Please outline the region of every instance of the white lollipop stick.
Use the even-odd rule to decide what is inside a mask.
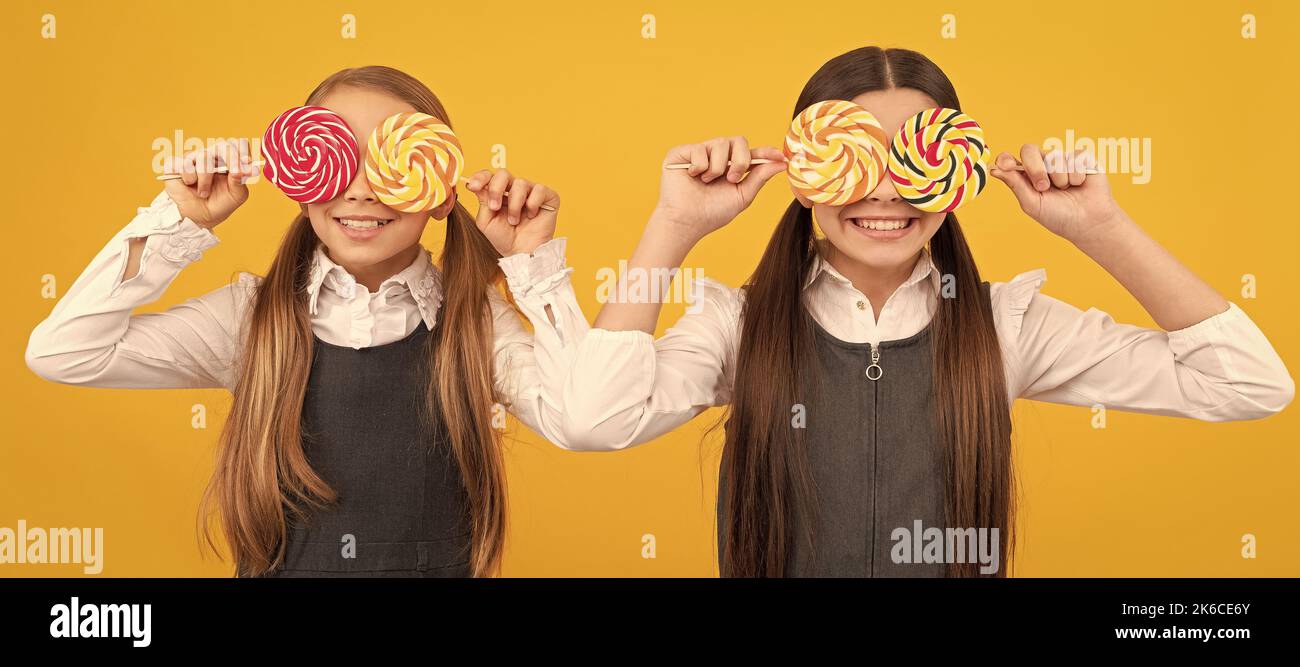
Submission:
[[[687,169],[693,166],[689,163],[672,163],[664,166],[665,169]],[[750,161],[750,164],[763,164],[777,162],[782,162],[784,161],[771,159],[757,158]],[[728,161],[727,165],[730,166],[732,162]]]
[[[183,178],[183,174],[175,174],[169,173],[158,176],[155,180],[163,181],[174,180]],[[209,172],[205,173],[222,174],[227,174],[229,171],[226,166],[220,166]],[[250,167],[260,167],[266,163],[262,161],[257,161],[249,164]]]

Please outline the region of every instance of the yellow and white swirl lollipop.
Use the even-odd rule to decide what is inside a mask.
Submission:
[[[451,128],[435,117],[419,112],[410,112],[393,115],[370,133],[365,166],[367,177],[378,199],[384,204],[402,212],[419,212],[431,210],[447,201],[459,180],[464,163],[462,149]]]
[[[858,201],[874,190],[885,173],[885,134],[875,116],[857,104],[841,100],[830,100],[813,104],[798,115],[792,123],[784,144],[784,154],[787,160],[787,171],[793,190],[815,203],[839,206]]]
[[[923,111],[906,120],[891,144],[888,169],[895,189],[903,199],[916,208],[929,212],[950,212],[973,199],[983,190],[987,182],[987,146],[981,126],[973,119],[958,110],[940,107]]]

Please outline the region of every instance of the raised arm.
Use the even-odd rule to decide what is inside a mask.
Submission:
[[[62,383],[99,387],[156,388],[230,387],[237,328],[256,277],[246,274],[233,283],[159,313],[133,315],[134,309],[156,301],[181,271],[219,241],[211,230],[248,196],[244,184],[231,182],[245,174],[234,168],[231,175],[214,179],[203,151],[184,157],[185,180],[170,181],[167,189],[110,240],[63,295],[48,317],[32,331],[25,356],[28,367],[43,378]],[[238,146],[228,148],[237,161]]]
[[[527,426],[557,445],[567,448],[567,437],[563,429],[563,389],[574,360],[578,342],[586,335],[589,325],[576,300],[569,276],[572,270],[565,266],[565,238],[548,240],[530,253],[513,254],[500,260],[518,312],[493,289],[490,293],[493,308],[494,356],[496,391],[506,408]],[[533,325],[529,332],[517,316],[521,311]]]
[[[494,389],[501,404],[524,424],[559,446],[566,446],[562,415],[563,409],[562,391],[578,341],[584,336],[589,326],[577,303],[565,264],[566,239],[554,239],[560,196],[548,186],[517,177],[504,170],[481,170],[468,178],[467,188],[477,196],[476,225],[502,257],[498,260],[518,310],[492,287],[489,292],[493,321],[493,351]],[[531,321],[532,331],[528,331],[518,317],[520,311]]]
[[[740,308],[740,293],[709,280],[696,283],[688,313],[657,342],[653,337],[663,302],[653,296],[672,294],[668,287],[686,255],[706,235],[730,222],[751,203],[765,182],[785,168],[781,151],[768,147],[751,150],[743,137],[733,137],[670,149],[664,164],[690,164],[688,169],[662,169],[660,199],[613,295],[647,295],[605,302],[593,329],[580,341],[563,394],[565,429],[569,448],[596,450],[619,449],[651,440],[690,420],[708,407],[726,404],[730,399],[730,360],[734,358]],[[752,158],[768,158],[772,163],[751,166]]]
[[[1266,337],[1238,305],[1228,302],[1138,226],[1113,200],[1104,174],[1083,174],[1094,162],[1086,154],[1044,157],[1035,145],[1021,149],[1025,172],[996,169],[992,173],[1009,186],[1027,214],[1083,251],[1122,284],[1165,331],[1114,322],[1106,313],[1094,308],[1084,311],[1037,292],[1046,276],[1042,271],[1023,274],[1000,290],[1001,310],[1011,329],[1011,347],[1016,358],[1018,391],[1027,398],[1079,405],[1101,404],[1118,409],[1218,421],[1264,417],[1282,410],[1294,397],[1294,381]],[[1010,156],[1003,153],[998,162],[1009,167]],[[1066,167],[1049,171],[1047,163]]]

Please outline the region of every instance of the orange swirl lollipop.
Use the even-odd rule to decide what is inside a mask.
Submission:
[[[874,190],[885,173],[886,137],[874,115],[855,103],[841,100],[830,100],[814,104],[798,115],[792,123],[784,145],[784,154],[787,160],[787,171],[793,190],[815,203],[838,206],[858,201]]]
[[[460,177],[464,162],[461,146],[451,128],[435,117],[419,112],[409,112],[393,115],[370,133],[365,165],[367,178],[378,199],[386,205],[403,212],[419,212],[431,210],[448,200]]]

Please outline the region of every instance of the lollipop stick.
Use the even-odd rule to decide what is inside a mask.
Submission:
[[[1089,167],[1085,169],[1077,171],[1065,170],[1059,170],[1053,171],[1052,167],[1060,164],[1053,159],[1048,161],[1056,162],[1056,165],[1048,165],[1048,173],[1079,173],[1089,175],[1102,174],[1101,170],[1094,167]],[[1015,162],[1014,166],[1004,169],[998,165],[996,160],[992,163],[989,169],[996,169],[1004,171],[1011,171],[1022,172],[1026,171],[1025,167],[1018,161]]]
[[[542,210],[553,212],[557,211],[557,209],[549,205],[544,204],[540,206],[541,211]],[[461,182],[469,183],[470,179],[466,177],[461,177]],[[507,191],[502,193],[502,197],[508,197],[510,193]]]
[[[182,174],[164,174],[157,177],[157,180],[163,181],[174,180],[182,178]],[[218,174],[225,174],[229,172],[228,167],[221,166],[214,169],[211,173]],[[557,209],[549,205],[542,205],[540,208],[547,211],[555,212]],[[266,163],[259,161],[250,164],[251,167],[260,167]],[[461,178],[462,181],[468,182],[468,178]],[[508,191],[502,196],[509,196]]]
[[[183,178],[182,174],[169,174],[158,175],[157,180],[162,181],[174,180]],[[227,174],[229,171],[226,166],[220,166],[207,173],[220,174]],[[257,161],[249,164],[249,166],[255,168],[263,166],[266,163],[262,161]]]
[[[1048,173],[1078,173],[1090,175],[1100,174],[1104,172],[1095,168],[1087,168],[1087,169],[1076,171],[1053,171],[1049,170]],[[1004,171],[1013,171],[1022,172],[1027,171],[1023,165],[1018,163],[1012,167],[1004,169],[995,163],[989,168]]]
[[[693,166],[689,163],[672,163],[664,166],[665,169],[687,169]],[[782,162],[777,160],[760,158],[757,158],[750,161],[750,164],[764,164],[776,162]],[[728,161],[728,167],[733,163]]]

